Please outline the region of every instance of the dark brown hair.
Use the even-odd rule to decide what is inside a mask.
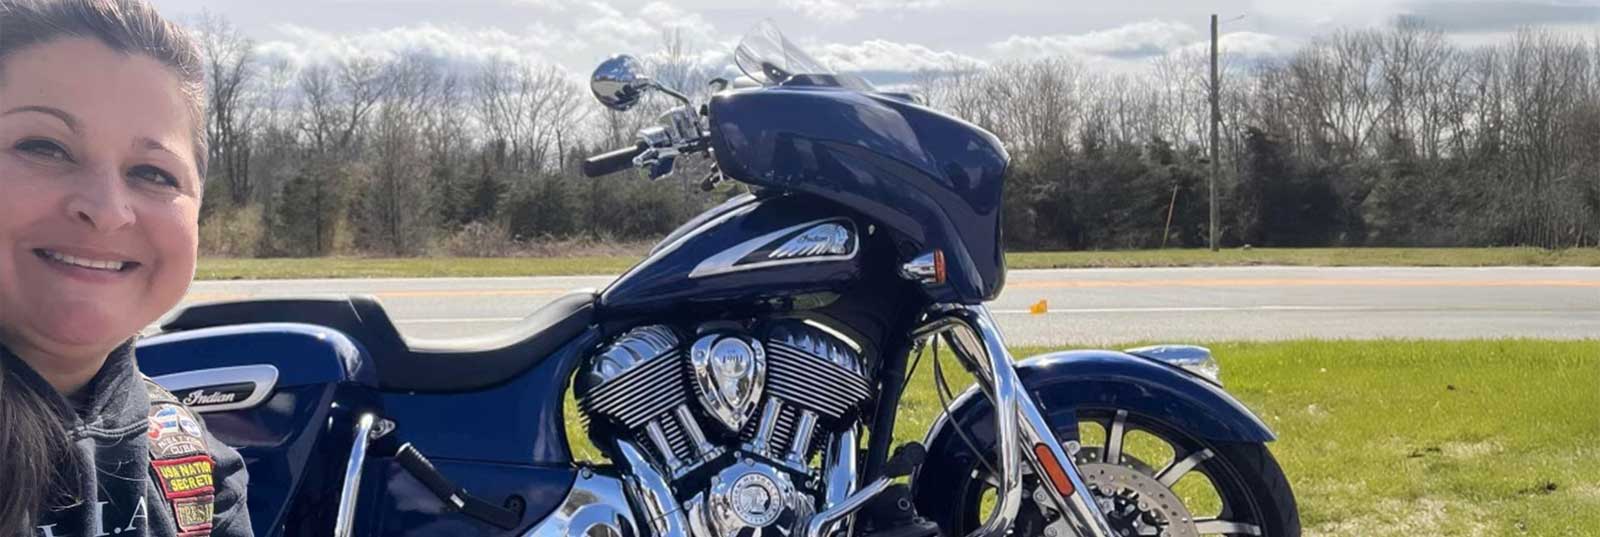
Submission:
[[[202,55],[196,43],[182,27],[161,17],[157,11],[143,0],[0,0],[0,84],[4,84],[4,61],[11,55],[26,48],[63,38],[92,38],[116,51],[128,54],[142,54],[168,66],[177,77],[190,105],[196,164],[200,181],[206,178],[208,153],[205,126],[205,76]]]
[[[0,0],[0,85],[6,75],[23,76],[27,74],[5,73],[5,60],[22,50],[63,38],[92,38],[121,53],[145,55],[168,66],[178,79],[191,107],[196,168],[202,182],[206,176],[207,156],[204,122],[204,69],[198,47],[185,30],[163,18],[143,0]],[[32,390],[0,358],[0,487],[7,489],[0,496],[0,536],[32,535],[39,510],[45,508],[46,495],[53,495],[68,483],[62,482],[60,469],[72,465],[65,428],[45,397],[53,395]]]

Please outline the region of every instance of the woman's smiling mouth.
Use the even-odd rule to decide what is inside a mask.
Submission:
[[[135,269],[141,265],[137,262],[129,261],[103,260],[70,255],[55,251],[41,248],[32,250],[35,255],[46,261],[81,269],[115,273],[120,272],[127,272]]]

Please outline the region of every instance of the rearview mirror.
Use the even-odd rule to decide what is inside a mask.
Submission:
[[[614,56],[604,61],[595,70],[591,79],[591,90],[596,99],[603,105],[616,111],[626,111],[639,102],[645,92],[655,86],[650,78],[642,74],[642,66],[636,58],[626,54]]]

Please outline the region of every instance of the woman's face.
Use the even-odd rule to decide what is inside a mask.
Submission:
[[[0,64],[0,340],[55,356],[79,356],[86,352],[104,352],[138,332],[180,301],[193,277],[197,253],[197,227],[201,185],[193,153],[192,115],[177,77],[166,66],[144,55],[119,53],[92,39],[64,38],[16,51]]]

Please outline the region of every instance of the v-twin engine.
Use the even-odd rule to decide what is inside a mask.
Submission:
[[[666,325],[643,326],[628,331],[598,353],[574,384],[578,401],[595,443],[613,448],[632,468],[635,498],[651,516],[673,519],[656,522],[658,534],[689,533],[722,537],[794,534],[818,510],[847,495],[854,484],[856,439],[862,409],[871,398],[869,366],[857,345],[818,324],[795,320],[780,320],[756,324],[708,323],[697,328],[693,338],[681,338],[678,331]]]

